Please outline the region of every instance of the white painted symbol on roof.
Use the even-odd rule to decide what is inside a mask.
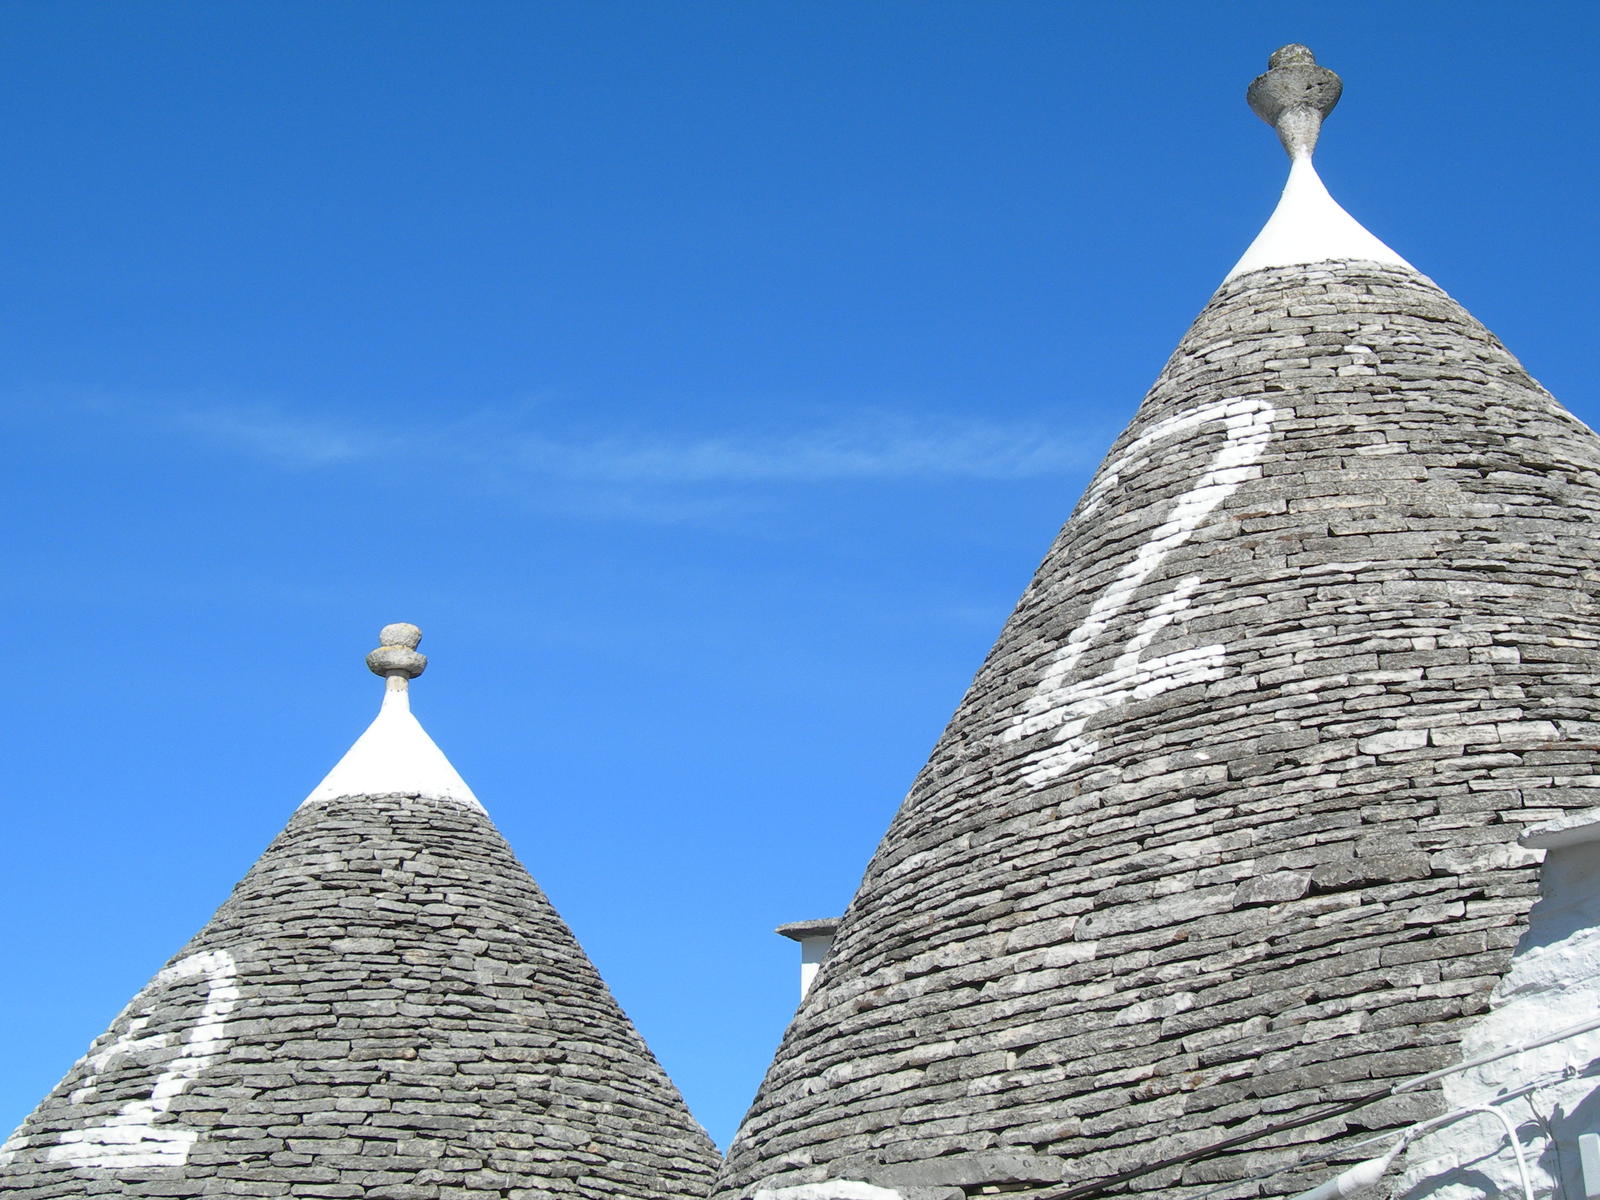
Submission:
[[[181,1052],[166,1065],[146,1096],[127,1102],[103,1121],[60,1134],[59,1144],[46,1151],[46,1158],[79,1167],[116,1169],[175,1166],[185,1163],[199,1132],[168,1122],[154,1123],[199,1074],[213,1062],[225,1046],[226,1019],[240,1000],[235,960],[226,949],[192,954],[161,971],[130,1003],[123,1015],[142,1010],[113,1041],[84,1058],[90,1072],[84,1085],[71,1093],[72,1104],[92,1101],[107,1070],[122,1056],[144,1049],[157,1049],[172,1043],[172,1033],[141,1034],[151,1021],[148,1013],[158,993],[173,986],[198,979],[207,990],[198,1016],[183,1041]]]
[[[1157,635],[1187,608],[1202,579],[1193,575],[1179,580],[1150,609],[1107,671],[1084,679],[1072,677],[1085,653],[1127,608],[1135,594],[1171,552],[1188,540],[1209,514],[1244,482],[1260,476],[1258,463],[1268,443],[1277,410],[1260,397],[1219,401],[1156,423],[1108,461],[1086,495],[1079,517],[1090,515],[1120,481],[1146,464],[1155,443],[1215,422],[1223,425],[1225,439],[1196,483],[1178,499],[1171,513],[1095,600],[1081,623],[1054,654],[1019,715],[1001,736],[1009,743],[1052,729],[1053,743],[1025,757],[1023,779],[1035,788],[1051,782],[1092,757],[1100,744],[1083,733],[1089,721],[1100,712],[1184,686],[1221,678],[1227,647],[1217,644],[1194,647],[1147,659],[1143,654]]]

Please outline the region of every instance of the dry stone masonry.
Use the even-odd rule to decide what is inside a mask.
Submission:
[[[421,662],[393,662],[403,645],[372,668],[390,679],[384,710],[368,735],[446,780],[436,794],[313,794],[201,932],[137,996],[0,1151],[0,1192],[20,1200],[78,1197],[359,1197],[371,1200],[688,1200],[705,1196],[717,1154],[561,919],[448,764],[438,770],[421,751],[439,754],[404,707],[404,684]]]
[[[1502,976],[1536,890],[1536,854],[1516,844],[1524,827],[1600,801],[1600,607],[1596,606],[1600,441],[1535,384],[1496,339],[1431,282],[1403,265],[1339,259],[1256,269],[1229,279],[1196,320],[1061,532],[884,838],[729,1153],[716,1198],[939,1200],[1006,1192],[1041,1200],[1363,1096],[1459,1059],[1462,1031]],[[1436,1086],[1116,1184],[1110,1193],[1168,1197],[1288,1195],[1369,1154],[1338,1148],[1439,1112]],[[1333,1148],[1334,1157],[1259,1194],[1253,1177]]]

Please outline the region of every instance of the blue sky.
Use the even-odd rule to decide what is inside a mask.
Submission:
[[[1187,324],[1271,211],[1286,161],[1241,96],[1278,44],[1305,40],[1347,83],[1317,158],[1333,194],[1373,231],[1469,306],[1578,415],[1597,421],[1593,73],[1600,13],[1593,5],[909,3],[78,3],[0,3],[0,340],[7,618],[0,896],[8,931],[0,991],[0,1127],[19,1121],[138,987],[196,930],[376,710],[381,688],[360,663],[385,621],[420,623],[432,666],[414,690],[416,710],[549,893],[714,1137],[729,1138],[794,1007],[798,954],[771,926],[842,911],[881,831],[1059,524]]]

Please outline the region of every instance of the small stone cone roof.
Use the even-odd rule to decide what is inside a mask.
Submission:
[[[942,1200],[997,1191],[1045,1200],[1361,1096],[1458,1060],[1463,1018],[1481,1010],[1526,922],[1538,857],[1516,844],[1524,826],[1594,802],[1600,785],[1600,439],[1563,409],[1462,306],[1391,253],[1327,254],[1321,226],[1286,223],[1260,258],[1229,278],[1197,317],[1057,538],[885,835],[727,1156],[716,1198]],[[1375,1152],[1340,1147],[1438,1112],[1437,1090],[1421,1090],[1209,1157],[1115,1182],[1106,1194],[1172,1198],[1255,1194],[1255,1176],[1331,1150],[1333,1161],[1278,1177],[1259,1195],[1290,1195]]]
[[[714,1149],[562,920],[406,705],[405,677],[422,669],[412,643],[374,665],[390,678],[380,718],[300,809],[209,922],[135,998],[0,1150],[0,1192],[26,1197],[137,1196],[361,1197],[396,1200],[555,1197],[601,1200],[688,1200],[704,1196],[718,1157]]]

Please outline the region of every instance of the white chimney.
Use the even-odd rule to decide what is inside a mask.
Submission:
[[[778,927],[775,932],[801,944],[800,994],[803,999],[815,978],[825,957],[831,948],[840,918],[822,919],[787,923]]]

